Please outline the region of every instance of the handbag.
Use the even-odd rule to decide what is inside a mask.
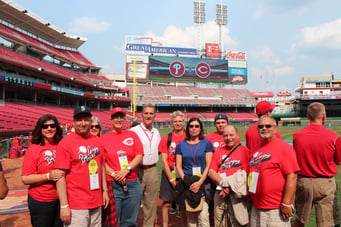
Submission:
[[[204,200],[205,200],[204,197],[201,197],[201,198],[200,202],[198,206],[194,208],[190,206],[187,200],[188,199],[185,199],[185,203],[186,211],[189,212],[199,212],[203,210]]]

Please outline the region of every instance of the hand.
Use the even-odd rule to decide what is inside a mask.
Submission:
[[[224,198],[228,195],[223,191],[224,190],[220,191],[219,196],[222,196],[220,197]]]
[[[198,192],[201,186],[201,183],[198,181],[192,184],[191,185],[189,189],[193,192],[196,193]]]
[[[290,206],[283,206],[282,204],[281,209],[281,211],[283,218],[289,218],[293,216],[294,215],[293,210],[294,209]]]
[[[120,182],[126,179],[126,177],[129,173],[129,170],[127,169],[121,169],[119,172],[118,170],[114,176],[115,180]]]
[[[177,183],[174,179],[172,182],[170,182],[173,188],[175,188],[175,187]]]
[[[222,191],[227,195],[228,195],[232,192],[231,191],[230,187],[223,187]]]
[[[103,201],[104,209],[106,209],[109,204],[109,197],[108,192],[103,192],[102,198],[103,196]]]
[[[64,171],[59,169],[54,169],[56,170],[52,170],[50,173],[49,177],[51,181],[57,181],[64,176]]]
[[[62,222],[68,225],[71,223],[71,211],[70,207],[66,207],[68,208],[61,208],[60,211],[60,218]]]

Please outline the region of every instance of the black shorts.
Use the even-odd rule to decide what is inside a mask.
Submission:
[[[162,171],[161,180],[160,189],[159,198],[164,201],[169,202],[171,202],[175,200],[174,191],[174,189],[168,179],[164,172],[165,171]]]

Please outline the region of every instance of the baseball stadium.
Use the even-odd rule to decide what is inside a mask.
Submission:
[[[259,101],[266,100],[276,105],[273,114],[283,139],[291,144],[294,132],[308,125],[307,115],[307,107],[310,103],[318,101],[324,104],[327,110],[327,119],[325,127],[341,135],[341,80],[334,79],[334,74],[319,76],[302,76],[301,80],[296,82],[298,86],[294,95],[287,91],[282,91],[276,94],[264,91],[252,92],[247,89],[248,76],[247,52],[221,49],[218,43],[206,43],[204,49],[178,47],[177,45],[164,47],[160,41],[148,36],[126,35],[124,44],[125,52],[125,74],[105,74],[85,56],[78,49],[87,42],[86,38],[68,33],[11,1],[0,0],[0,157],[10,190],[7,199],[0,201],[0,226],[31,226],[27,205],[27,186],[21,182],[21,167],[25,151],[30,146],[31,134],[38,119],[45,114],[54,114],[63,128],[64,136],[72,131],[73,112],[75,107],[84,105],[90,107],[92,114],[101,120],[103,131],[109,131],[112,127],[110,120],[110,110],[115,107],[123,107],[127,112],[127,123],[124,127],[129,128],[133,123],[142,121],[141,113],[143,105],[150,103],[155,105],[156,115],[154,126],[159,129],[161,136],[165,135],[171,131],[170,113],[177,110],[183,111],[186,121],[195,116],[202,120],[206,133],[215,131],[214,118],[219,113],[226,113],[230,123],[238,128],[242,143],[245,144],[245,131],[259,119],[254,109]],[[170,223],[176,224],[176,217],[170,217]],[[341,177],[337,176],[338,185],[341,185]],[[314,226],[313,216],[310,226]]]

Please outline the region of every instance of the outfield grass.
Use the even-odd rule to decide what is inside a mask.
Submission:
[[[287,141],[288,143],[292,143],[294,132],[304,128],[303,126],[290,126],[286,127],[277,127],[280,132],[283,140]],[[240,138],[243,144],[245,144],[245,133],[247,129],[247,127],[237,127],[238,130],[240,134]],[[316,226],[315,221],[315,210],[313,209],[311,214],[310,223],[305,226],[310,227],[314,227]],[[341,136],[341,126],[333,126],[331,127],[327,127],[327,129],[334,131],[339,135]],[[338,166],[338,172],[339,172],[335,177],[338,185],[340,186],[341,184],[341,175],[340,177],[341,166]],[[161,136],[165,135],[171,131],[171,128],[163,128],[159,129]],[[215,130],[214,126],[209,128],[205,128],[206,133],[214,132]],[[162,169],[161,161],[159,161],[158,165],[159,173],[161,173]],[[341,204],[341,196],[338,196],[339,204]]]

